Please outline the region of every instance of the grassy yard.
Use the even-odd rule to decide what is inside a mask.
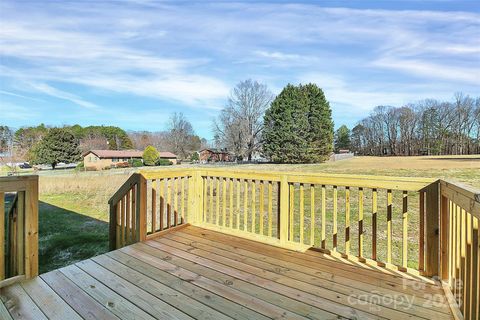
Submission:
[[[40,259],[41,273],[105,252],[108,248],[108,199],[128,177],[132,170],[111,170],[102,172],[85,172],[79,173],[72,171],[40,172]],[[330,163],[311,165],[240,165],[235,168],[262,170],[289,170],[293,171],[402,176],[445,178],[467,183],[480,189],[480,157],[443,156],[445,157],[392,157],[388,158],[372,157],[362,157]],[[356,245],[356,202],[352,201],[351,214],[352,228],[352,253]],[[344,222],[340,205],[339,207],[339,249],[342,249],[343,226]],[[371,217],[366,213],[370,203],[365,201],[367,237],[370,231],[368,227]],[[309,208],[308,191],[306,191],[305,216],[308,217]],[[410,223],[413,231],[418,221],[412,213]],[[394,211],[394,224],[399,224],[399,211]],[[400,252],[396,246],[393,258],[398,259]],[[409,254],[414,256],[417,249],[413,246]],[[383,219],[384,212],[379,211],[379,219]],[[415,239],[416,235],[411,231],[409,238]],[[394,239],[398,239],[402,234],[394,234]],[[327,225],[327,233],[331,231],[331,225]],[[418,201],[412,194],[411,202]],[[367,242],[365,251],[370,250]],[[352,200],[356,197],[352,191]],[[379,234],[380,240],[385,235]],[[319,242],[318,235],[314,241]],[[308,233],[308,223],[305,227]],[[321,193],[316,191],[317,196]]]

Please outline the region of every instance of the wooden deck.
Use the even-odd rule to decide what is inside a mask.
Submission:
[[[442,288],[429,279],[346,261],[314,251],[296,252],[191,226],[187,226],[165,234],[156,239],[134,244],[39,276],[33,279],[1,289],[1,295],[4,305],[0,304],[0,319],[6,319],[186,319],[369,319],[453,319]]]

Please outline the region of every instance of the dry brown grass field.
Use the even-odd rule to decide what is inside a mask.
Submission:
[[[74,171],[40,172],[40,264],[43,272],[104,252],[108,249],[108,199],[128,177],[134,169],[118,169],[99,172],[78,172]],[[233,165],[225,165],[224,168],[252,170],[270,170],[356,174],[399,176],[430,177],[448,179],[466,183],[480,189],[480,156],[397,157],[356,157],[352,159],[320,164],[295,165],[259,164]],[[415,239],[414,228],[419,221],[414,208],[411,215],[409,238]],[[408,252],[414,257],[418,249],[414,243]],[[356,203],[352,202],[352,221],[355,221]],[[394,211],[394,223],[399,223],[400,216]],[[159,167],[146,170],[167,170],[173,167]],[[339,231],[344,222],[339,210]],[[410,200],[413,208],[417,199],[413,195]],[[398,258],[400,253],[398,247],[394,253],[394,258]],[[339,232],[339,244],[342,244],[342,234]],[[181,165],[174,168],[189,167],[192,165]],[[394,234],[394,238],[400,238],[402,234]],[[305,212],[309,212],[307,200]],[[326,230],[332,230],[329,223]],[[369,217],[367,213],[366,218],[367,226]],[[368,208],[368,200],[364,205]],[[356,249],[353,243],[352,251]],[[367,227],[366,233],[371,232]],[[353,226],[352,233],[356,232]]]

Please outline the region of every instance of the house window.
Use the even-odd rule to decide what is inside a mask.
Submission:
[[[117,158],[112,158],[112,162],[117,162],[120,160]]]

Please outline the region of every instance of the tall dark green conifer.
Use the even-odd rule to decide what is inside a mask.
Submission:
[[[325,161],[333,148],[333,125],[330,106],[321,89],[314,84],[294,86],[289,84],[280,93],[266,112],[264,120],[265,124],[263,136],[264,140],[263,150],[265,155],[275,162],[288,163],[311,163]]]
[[[71,163],[80,160],[81,154],[78,141],[72,133],[68,129],[62,128],[51,128],[46,135],[33,149],[34,159],[34,163],[39,164],[51,164],[53,170],[59,162]]]

